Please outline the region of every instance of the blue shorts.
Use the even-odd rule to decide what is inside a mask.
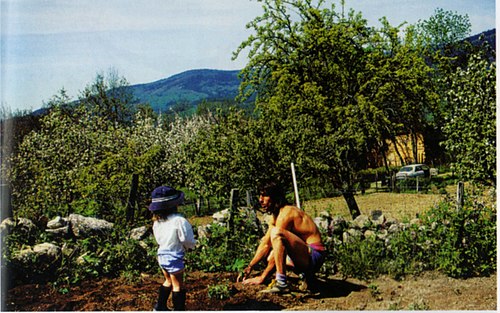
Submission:
[[[165,270],[169,273],[171,274],[184,270],[185,266],[184,261],[184,253],[174,253],[170,254],[159,254],[158,257],[158,262],[161,268]]]
[[[326,250],[322,244],[311,244],[309,245],[310,253],[310,262],[309,269],[308,269],[311,273],[315,273],[319,271],[325,260],[326,256]]]

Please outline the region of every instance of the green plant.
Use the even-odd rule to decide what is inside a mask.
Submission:
[[[416,302],[414,302],[408,305],[408,310],[423,310],[427,311],[431,309],[430,308],[428,304],[422,299],[420,299]]]
[[[376,297],[380,295],[381,293],[376,284],[369,284],[368,287],[370,291],[370,293],[372,297]]]
[[[220,284],[214,285],[209,285],[208,288],[208,297],[210,298],[219,299],[221,300],[230,298],[231,294],[230,286],[228,282]]]
[[[468,194],[464,206],[458,210],[454,201],[450,199],[441,202],[420,215],[421,224],[406,224],[405,228],[393,234],[387,240],[380,240],[375,237],[363,238],[355,238],[348,243],[335,244],[333,240],[325,242],[330,252],[322,269],[331,272],[338,266],[342,275],[364,279],[375,277],[382,274],[389,274],[396,278],[409,274],[415,274],[427,270],[439,270],[452,277],[469,277],[481,275],[490,275],[496,271],[496,210],[482,201],[480,197]]]
[[[186,258],[187,266],[191,269],[201,270],[210,272],[221,271],[231,271],[240,272],[251,259],[258,243],[261,234],[256,224],[242,212],[236,211],[233,217],[233,226],[231,230],[225,225],[210,224],[207,237],[199,238],[197,246],[194,251],[186,254]]]

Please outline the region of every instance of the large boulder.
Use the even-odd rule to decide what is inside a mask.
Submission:
[[[70,214],[68,218],[68,222],[70,223],[72,232],[75,237],[79,238],[83,238],[91,236],[100,236],[108,234],[112,231],[114,224],[110,222],[100,219],[90,217],[86,217],[81,215],[75,214]]]

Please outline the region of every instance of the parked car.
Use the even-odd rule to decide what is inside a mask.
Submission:
[[[396,179],[403,179],[419,177],[429,177],[430,175],[430,167],[424,164],[410,164],[412,165],[403,166],[396,174]]]

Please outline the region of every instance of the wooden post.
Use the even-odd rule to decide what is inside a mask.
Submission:
[[[137,204],[138,179],[138,174],[133,174],[132,176],[131,185],[128,198],[126,210],[126,221],[131,223],[134,221],[135,213],[135,207]]]
[[[201,195],[197,198],[195,206],[196,215],[198,216],[201,216],[201,211],[203,198]]]
[[[250,190],[246,190],[246,203],[247,207],[252,207],[252,201],[251,192]]]
[[[459,181],[457,187],[457,197],[456,202],[457,206],[457,210],[459,210],[463,207],[464,199],[463,200],[464,192],[464,183],[461,181]]]
[[[233,229],[233,217],[236,212],[239,199],[239,190],[237,189],[231,189],[230,203],[229,214],[228,227],[231,232]]]

